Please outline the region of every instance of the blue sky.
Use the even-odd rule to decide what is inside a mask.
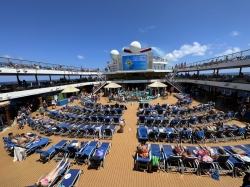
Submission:
[[[24,0],[20,1],[12,0],[5,1],[1,0],[0,22],[1,26],[0,33],[0,56],[6,56],[65,65],[80,66],[87,68],[104,68],[107,61],[111,61],[110,54],[111,50],[116,49],[122,54],[122,47],[128,47],[132,41],[139,41],[143,47],[152,46],[155,54],[168,59],[170,65],[183,62],[191,63],[196,61],[214,57],[219,54],[223,54],[245,50],[250,48],[250,27],[248,21],[250,17],[250,0],[244,0],[239,1],[231,0],[212,0],[208,1],[194,0],[177,0],[179,1],[161,0],[156,1],[150,0],[128,0],[124,1],[116,0],[107,0],[103,1],[99,0],[76,0],[72,1],[66,0]]]

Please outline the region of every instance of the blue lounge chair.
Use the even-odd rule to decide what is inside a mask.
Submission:
[[[220,147],[218,146],[212,146],[211,148],[216,151],[216,153],[220,155],[217,160],[217,161],[219,165],[220,171],[226,173],[232,173],[232,176],[235,177],[236,173],[236,167],[241,168],[243,164],[243,162],[235,158],[231,155],[228,153],[224,151],[224,153],[220,153],[219,151]]]
[[[80,176],[83,172],[82,170],[76,169],[69,169],[67,173],[65,175],[63,179],[58,186],[59,187],[61,186],[66,187],[71,187],[75,186],[76,187],[78,186],[78,182],[80,178]]]
[[[104,163],[106,156],[109,152],[110,146],[111,148],[111,143],[109,142],[102,142],[98,149],[96,149],[92,157],[89,159],[90,163],[90,167],[97,167],[97,169],[102,166],[104,169]]]
[[[54,148],[63,148],[68,142],[68,140],[62,140],[56,144],[52,146],[47,150],[36,150],[37,155],[38,154],[40,153],[40,156],[39,161],[44,162],[42,163],[46,163],[47,160],[49,162],[52,157],[56,154],[56,149]]]
[[[160,164],[156,166],[152,165],[152,167],[157,167],[157,170],[163,170],[165,173],[165,160],[163,154],[161,150],[161,145],[157,144],[151,144],[151,151],[152,157],[154,156],[158,158],[159,163]]]
[[[103,125],[101,129],[102,133],[102,138],[105,139],[105,138],[112,139],[114,132],[115,134],[116,126],[112,125]]]
[[[183,172],[183,166],[181,158],[181,156],[177,155],[173,152],[173,147],[170,145],[162,145],[162,149],[165,160],[166,166],[166,171],[168,172],[170,170],[175,169],[177,171],[181,172],[183,174],[184,170]]]
[[[92,156],[95,150],[99,144],[99,142],[97,141],[91,141],[86,147],[86,148],[79,151],[74,154],[76,154],[75,159],[77,164],[82,163],[88,164],[89,162],[90,157]]]
[[[75,147],[75,145],[73,145],[78,143],[78,140],[72,140],[72,141],[68,143],[65,147],[62,148],[61,146],[61,148],[57,147],[55,147],[56,153],[56,157],[53,159],[56,161],[62,160],[62,159],[67,157],[69,156],[69,152],[68,148],[73,147]]]
[[[146,145],[148,149],[148,156],[149,157],[145,158],[140,157],[138,153],[136,154],[135,167],[136,170],[140,169],[144,171],[148,170],[150,173],[152,169],[151,159],[152,157],[151,150],[151,146],[150,144],[146,144]]]
[[[148,137],[147,128],[144,126],[138,126],[138,130],[137,128],[138,132],[138,138],[139,142],[147,142],[148,141]]]
[[[51,139],[47,138],[42,138],[40,141],[33,143],[26,147],[25,146],[26,151],[26,155],[27,155],[35,151],[36,150],[46,146],[50,143]]]

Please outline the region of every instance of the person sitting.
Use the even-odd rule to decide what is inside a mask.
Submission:
[[[217,126],[222,127],[223,127],[224,122],[223,124],[223,118],[221,116],[219,119],[219,123],[218,121]]]
[[[137,148],[137,152],[140,157],[144,158],[148,158],[149,154],[149,152],[147,146],[144,144],[140,144]]]
[[[124,128],[126,124],[125,120],[124,119],[120,120],[120,124],[119,122],[120,128],[117,132],[119,133],[123,133],[124,132]]]
[[[24,128],[24,124],[23,120],[19,119],[17,119],[18,129],[19,131],[19,129],[23,129]]]
[[[210,108],[212,109],[208,112],[211,114],[216,114],[216,109],[213,107]]]
[[[52,181],[57,177],[59,172],[63,169],[68,162],[68,160],[67,158],[62,166],[60,166],[63,161],[62,159],[58,164],[51,172],[46,175],[45,176],[45,177],[40,180],[36,182],[34,186],[37,187],[42,187],[49,186]]]

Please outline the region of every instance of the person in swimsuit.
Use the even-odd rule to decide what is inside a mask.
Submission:
[[[58,164],[54,169],[43,178],[37,182],[36,182],[34,186],[37,187],[42,187],[49,186],[50,182],[51,182],[56,178],[58,174],[64,167],[67,164],[68,160],[67,158],[62,166],[60,166],[62,161],[63,161],[63,160],[60,162]]]

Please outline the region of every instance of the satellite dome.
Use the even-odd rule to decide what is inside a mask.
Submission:
[[[130,45],[130,49],[132,53],[139,53],[141,49],[141,44],[137,41],[133,41]]]
[[[118,57],[119,53],[117,50],[113,50],[110,52],[110,56],[114,61],[117,60],[117,55]]]

